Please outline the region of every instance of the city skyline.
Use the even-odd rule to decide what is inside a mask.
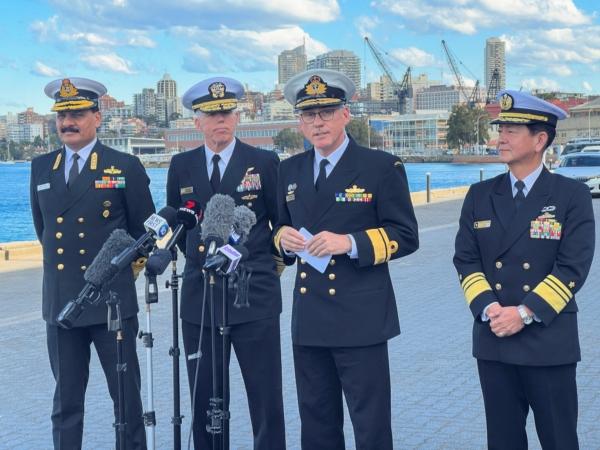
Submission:
[[[278,80],[277,60],[280,53],[305,44],[308,60],[331,50],[350,50],[361,59],[362,85],[379,79],[381,72],[365,45],[363,38],[366,34],[384,54],[397,79],[411,66],[414,77],[421,73],[450,85],[454,83],[439,42],[444,38],[461,63],[460,70],[468,84],[476,77],[484,84],[484,52],[486,39],[496,36],[506,42],[506,86],[512,88],[557,90],[600,95],[600,8],[590,0],[506,0],[493,2],[489,0],[377,0],[367,1],[303,0],[284,5],[274,0],[247,0],[243,5],[233,0],[223,0],[217,4],[209,1],[99,0],[93,3],[58,0],[26,0],[3,7],[4,52],[0,54],[0,115],[33,107],[39,113],[48,113],[53,102],[43,94],[43,86],[54,78],[80,76],[97,79],[106,85],[110,95],[130,105],[143,88],[155,88],[158,80],[167,72],[177,82],[179,95],[200,79],[220,74],[236,78],[253,90],[267,92],[273,89]]]

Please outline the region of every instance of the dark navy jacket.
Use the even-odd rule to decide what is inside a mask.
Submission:
[[[591,265],[595,242],[594,217],[589,189],[583,183],[551,173],[544,169],[516,213],[508,173],[473,185],[466,196],[461,214],[459,231],[456,237],[454,262],[468,303],[475,319],[473,331],[473,355],[477,358],[521,365],[558,365],[580,361],[575,294],[583,285]],[[491,331],[489,323],[481,321],[480,314],[486,306],[496,300],[503,306],[515,306],[523,304],[529,307],[541,321],[526,326],[521,332],[506,338],[498,338]]]
[[[66,303],[76,297],[85,284],[84,273],[112,231],[118,228],[123,229],[136,239],[145,232],[143,223],[155,210],[149,189],[149,179],[141,163],[137,157],[106,147],[98,141],[71,189],[67,189],[64,172],[65,156],[64,149],[59,149],[34,159],[31,168],[30,199],[35,230],[43,248],[43,319],[52,324]],[[134,316],[138,310],[137,300],[132,269],[122,272],[108,288],[116,291],[120,297],[123,318]],[[87,306],[75,326],[107,323],[107,306],[102,302],[96,306]]]
[[[312,346],[365,346],[384,342],[400,333],[394,290],[387,265],[390,260],[412,253],[418,248],[418,229],[409,193],[404,167],[400,159],[387,153],[360,147],[351,139],[349,145],[318,193],[314,186],[314,149],[295,156],[281,162],[278,185],[279,220],[274,242],[287,264],[293,264],[296,258],[285,256],[280,246],[280,227],[287,224],[298,230],[303,227],[314,235],[322,231],[353,235],[357,246],[358,260],[345,255],[334,255],[324,275],[299,259],[293,298],[292,335],[294,344]]]
[[[271,225],[276,219],[276,180],[279,158],[274,152],[258,149],[237,140],[232,156],[223,175],[218,192],[233,197],[237,205],[246,205],[256,214],[257,222],[252,228],[246,245],[250,256],[245,264],[252,269],[249,292],[249,308],[236,308],[232,306],[233,296],[229,295],[229,324],[249,322],[276,316],[281,313],[281,291],[271,239],[272,233]],[[204,146],[173,156],[169,170],[167,185],[167,204],[177,208],[188,200],[194,200],[204,209],[213,194],[207,172]],[[182,285],[181,318],[196,325],[201,323],[202,301],[204,281],[202,273],[206,249],[200,235],[201,229],[199,225],[188,232],[181,246],[185,251],[186,261]],[[222,287],[219,283],[215,291],[217,318],[222,317],[220,303]],[[205,316],[205,324],[210,324],[207,306]],[[251,178],[255,183],[243,183],[246,177]],[[260,187],[256,186],[256,179],[260,178]]]

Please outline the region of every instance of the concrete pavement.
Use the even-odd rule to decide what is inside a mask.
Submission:
[[[466,306],[451,260],[461,201],[450,201],[415,207],[420,227],[421,249],[415,254],[390,264],[397,295],[402,335],[389,342],[392,390],[394,444],[396,449],[449,449],[472,450],[485,448],[485,420],[475,361],[471,356],[471,332],[472,318]],[[52,447],[50,422],[53,382],[45,346],[45,328],[40,312],[41,268],[0,273],[0,396],[0,449],[48,449]],[[581,449],[600,449],[600,353],[598,325],[600,321],[600,305],[595,296],[600,287],[600,265],[596,258],[587,282],[578,295],[580,330],[583,360],[578,367],[580,414],[579,427]],[[152,309],[154,377],[154,404],[157,417],[156,449],[172,449],[172,416],[171,360],[167,353],[171,343],[171,292],[163,289],[160,293],[160,301]],[[111,449],[114,444],[112,408],[101,369],[93,352],[86,406],[84,449]],[[289,268],[283,273],[284,310],[281,317],[285,407],[288,449],[299,449],[299,418],[297,409],[290,335],[291,291],[295,269]],[[252,449],[250,420],[241,377],[236,360],[231,358],[231,449]],[[181,389],[183,421],[183,448],[186,448],[190,413],[185,370],[182,357]],[[143,399],[146,403],[146,355],[144,347],[138,346],[142,371]],[[146,317],[143,308],[143,278],[138,283],[141,311],[139,317],[141,328],[145,328]],[[529,422],[530,449],[539,449],[531,415]],[[354,448],[351,423],[346,419],[346,442],[348,450]],[[600,200],[594,200],[597,224],[600,224]]]

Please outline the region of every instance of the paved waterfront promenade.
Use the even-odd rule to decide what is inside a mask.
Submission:
[[[420,229],[421,249],[415,254],[390,264],[398,301],[402,335],[389,343],[392,378],[393,430],[396,449],[432,449],[465,450],[485,448],[485,423],[475,361],[471,356],[471,316],[465,304],[451,260],[461,200],[416,206]],[[41,268],[0,273],[0,449],[51,449],[50,411],[52,402],[53,382],[46,353],[44,324],[40,316]],[[600,449],[600,304],[596,294],[600,289],[600,264],[596,258],[586,284],[578,295],[580,330],[583,360],[578,367],[580,413],[579,428],[581,449]],[[153,306],[155,412],[157,416],[156,449],[172,449],[172,416],[171,360],[168,354],[171,338],[171,313],[170,292],[162,290],[159,304]],[[84,449],[112,449],[113,441],[111,405],[100,366],[93,355],[86,405]],[[291,290],[295,268],[287,268],[283,275],[284,309],[281,317],[285,407],[288,449],[299,449],[299,418],[297,410],[290,336]],[[232,357],[231,374],[231,449],[252,449],[250,421],[237,362]],[[182,359],[182,400],[184,449],[186,445],[190,421],[187,383]],[[145,349],[140,347],[144,403],[146,399]],[[530,449],[539,449],[531,415],[529,422]],[[354,448],[351,424],[346,419],[346,440],[348,449]],[[600,200],[594,200],[596,220],[600,225]],[[143,303],[143,278],[138,283],[140,299]],[[142,312],[139,317],[144,329],[146,316]]]

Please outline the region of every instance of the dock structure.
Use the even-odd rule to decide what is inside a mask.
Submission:
[[[397,298],[402,334],[389,342],[392,395],[394,449],[443,449],[477,450],[486,448],[485,418],[475,359],[471,357],[471,337],[472,317],[466,305],[452,262],[454,242],[462,200],[452,200],[415,207],[419,224],[421,248],[414,254],[392,262],[390,268]],[[46,352],[45,325],[41,318],[41,267],[2,272],[0,296],[3,314],[0,318],[0,399],[0,441],[5,449],[48,449],[52,442],[50,416],[54,384]],[[600,447],[600,330],[600,303],[596,297],[600,287],[600,261],[596,257],[586,284],[578,294],[580,336],[583,360],[578,366],[579,412],[579,435],[581,449],[591,449]],[[158,304],[152,305],[154,381],[154,408],[157,416],[156,449],[172,448],[172,366],[168,351],[171,344],[171,292],[165,289],[163,276]],[[112,407],[101,368],[92,351],[84,431],[84,448],[112,448],[114,443]],[[288,450],[300,449],[300,422],[298,414],[290,333],[291,299],[295,268],[287,268],[282,275],[283,309],[281,324],[285,414]],[[252,433],[243,384],[237,363],[232,353],[231,374],[231,448],[241,450],[252,449]],[[183,428],[183,441],[186,446],[191,414],[185,369],[181,373]],[[527,424],[531,449],[540,449],[531,413]],[[350,418],[345,420],[346,448],[355,449]],[[140,344],[138,348],[144,388],[145,350]],[[138,281],[139,303],[142,311],[144,281],[142,277]],[[600,223],[600,200],[594,199],[597,228]],[[140,312],[139,319],[143,330],[144,313]],[[180,271],[184,262],[179,259]]]

